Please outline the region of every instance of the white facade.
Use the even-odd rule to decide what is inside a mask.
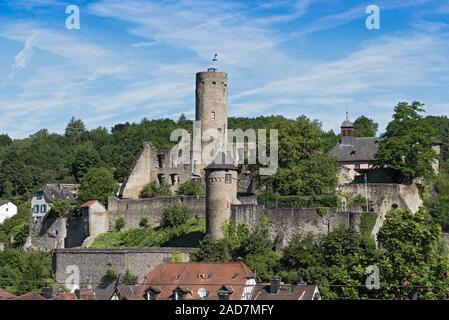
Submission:
[[[45,216],[46,213],[50,211],[51,207],[49,202],[48,204],[43,194],[43,192],[38,192],[37,194],[33,196],[31,203],[32,215],[34,217],[41,217]]]
[[[0,223],[3,223],[5,219],[9,218],[17,214],[17,206],[13,203],[11,201],[8,201],[4,202],[0,202]]]

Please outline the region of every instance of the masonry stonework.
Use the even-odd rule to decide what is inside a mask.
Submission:
[[[175,254],[180,255],[182,262],[188,262],[192,248],[166,248],[119,249],[59,249],[52,251],[52,265],[56,278],[57,283],[64,284],[71,273],[67,273],[69,266],[76,266],[79,270],[79,282],[78,284],[80,288],[93,288],[100,284],[105,283],[105,276],[107,269],[112,268],[119,274],[123,275],[128,270],[134,275],[138,277],[138,283],[142,283],[144,276],[158,265],[164,262],[171,261]]]

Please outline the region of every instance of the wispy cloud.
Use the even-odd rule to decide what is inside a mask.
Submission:
[[[14,57],[14,62],[11,66],[12,70],[8,78],[11,79],[14,77],[15,73],[26,68],[26,67],[30,61],[33,54],[33,42],[37,36],[38,35],[34,34],[31,36],[26,40],[24,48]]]

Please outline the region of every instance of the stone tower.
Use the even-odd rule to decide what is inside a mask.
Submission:
[[[225,151],[227,131],[227,107],[228,101],[227,74],[222,72],[217,72],[216,68],[211,68],[204,72],[200,72],[196,74],[196,121],[201,121],[201,154],[197,153],[195,158],[197,163],[194,167],[194,171],[202,176],[203,170],[215,157],[219,151]]]
[[[222,228],[225,221],[230,220],[231,214],[231,204],[239,204],[237,197],[238,170],[231,159],[223,152],[219,152],[216,158],[205,168],[206,192],[206,232],[214,241],[223,238],[223,233]]]

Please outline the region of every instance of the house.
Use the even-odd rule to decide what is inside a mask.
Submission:
[[[341,125],[341,139],[339,143],[337,143],[331,151],[331,155],[335,156],[342,166],[349,170],[369,169],[372,168],[376,158],[376,154],[379,147],[380,138],[374,137],[355,137],[355,129],[353,124],[349,119],[347,114],[345,119]]]
[[[201,263],[163,263],[147,274],[136,296],[127,298],[129,299],[162,300],[250,300],[256,283],[255,273],[249,269],[246,265],[241,262],[215,263]]]
[[[4,220],[13,216],[17,214],[17,207],[14,203],[9,200],[0,200],[0,224],[4,222]]]
[[[273,277],[273,278],[270,284],[265,284],[257,285],[253,292],[252,300],[322,300],[317,286],[300,283],[301,284],[283,284],[280,277]]]
[[[31,202],[32,212],[32,216],[35,218],[42,218],[50,211],[52,203],[56,200],[65,200],[70,203],[74,203],[76,199],[78,185],[72,184],[46,184],[34,195]]]
[[[89,232],[88,237],[84,240],[83,245],[85,247],[89,247],[98,235],[105,233],[109,231],[109,222],[108,213],[106,209],[99,201],[95,200],[91,200],[84,203],[80,206],[82,216],[88,217],[88,224]]]
[[[128,285],[122,284],[117,286],[110,300],[127,300],[129,296],[130,297],[131,297],[135,296],[138,292],[139,288],[139,286],[133,285]]]
[[[27,293],[25,294],[10,300],[37,300],[39,301],[48,300],[41,295],[42,294],[36,293]]]
[[[0,300],[11,300],[16,298],[16,296],[10,293],[5,290],[0,288]]]

